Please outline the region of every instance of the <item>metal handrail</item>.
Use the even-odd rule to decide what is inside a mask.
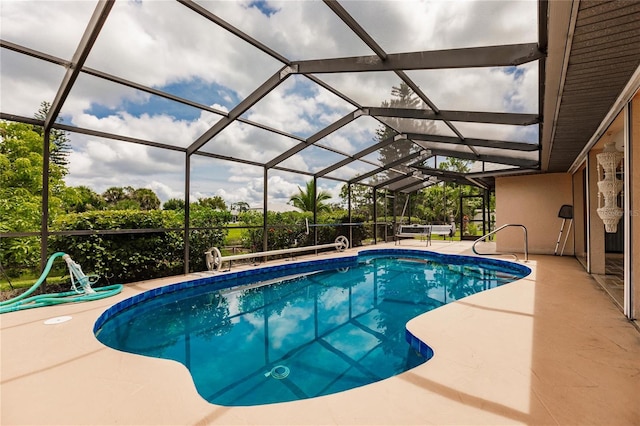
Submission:
[[[472,247],[472,251],[477,255],[510,255],[514,256],[517,261],[519,259],[515,253],[480,253],[475,249],[476,244],[480,242],[485,240],[490,236],[495,234],[501,230],[508,227],[521,227],[524,232],[524,246],[525,262],[529,261],[528,260],[528,237],[527,230],[525,226],[520,224],[505,224],[483,236],[476,240],[475,241]]]

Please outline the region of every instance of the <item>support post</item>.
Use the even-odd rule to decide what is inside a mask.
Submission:
[[[392,235],[396,234],[395,233],[396,227],[397,226],[396,209],[397,203],[396,205],[397,193],[395,192],[393,192],[393,196],[392,209],[393,213],[392,228]]]
[[[373,187],[373,218],[373,234],[374,244],[377,244],[377,191],[375,187]]]
[[[185,157],[185,190],[184,225],[184,239],[183,237],[184,245],[184,273],[188,274],[190,270],[189,266],[190,260],[189,252],[190,248],[190,196],[190,155],[187,153]]]
[[[267,213],[268,205],[268,170],[266,166],[264,167],[263,182],[263,251],[268,251],[268,235],[267,231],[268,223],[268,217]]]
[[[48,241],[49,229],[48,231],[49,209],[49,174],[50,152],[50,128],[45,127],[43,141],[43,164],[42,187],[42,192],[41,207],[42,211],[41,222],[41,248],[40,271],[44,270],[47,261]]]
[[[313,205],[313,225],[317,225],[317,179],[314,175],[313,180],[313,195],[312,199]],[[317,227],[318,226],[314,226],[314,245],[318,245],[318,234]]]
[[[351,197],[352,191],[351,193],[352,184],[348,182],[347,187],[347,196],[348,210],[348,214],[349,232],[349,242],[350,240],[352,245],[353,243],[353,235],[352,216],[352,208]]]

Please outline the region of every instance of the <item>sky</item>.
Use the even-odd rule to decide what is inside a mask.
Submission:
[[[61,119],[67,124],[186,148],[282,67],[282,63],[173,0],[118,0],[115,4],[84,66],[195,101],[212,108],[214,112],[201,110],[81,73],[61,110]],[[388,53],[397,53],[515,43],[528,43],[537,41],[536,1],[360,1],[339,2]],[[356,109],[353,105],[303,76],[294,74],[241,116],[246,119],[292,134],[294,139],[238,122],[232,124],[203,146],[200,151],[264,163]],[[289,60],[370,55],[374,53],[321,1],[197,1],[200,5]],[[112,186],[150,187],[164,201],[170,198],[184,198],[185,154],[173,151],[70,133],[72,149],[67,185],[86,185],[100,193]],[[514,68],[411,71],[406,73],[440,109],[451,110],[537,113],[538,72],[536,62]],[[89,0],[63,1],[1,1],[0,29],[2,39],[70,61],[96,4]],[[6,113],[32,117],[42,101],[53,101],[64,74],[64,67],[0,49],[0,109]],[[262,208],[264,168],[194,155],[191,160],[191,199],[220,195],[228,204],[240,201]],[[307,148],[280,165],[292,169],[314,173],[372,144],[379,122],[363,115],[321,141],[341,154],[317,148]],[[393,72],[329,74],[316,76],[362,106],[380,106],[400,80]],[[271,169],[268,174],[269,209],[288,210],[287,201],[310,177]],[[468,137],[536,142],[538,128],[454,123]],[[370,170],[373,166],[356,161],[330,175],[347,179]],[[336,203],[342,182],[321,178],[318,185],[333,196]],[[451,134],[445,126],[438,126],[437,133]]]

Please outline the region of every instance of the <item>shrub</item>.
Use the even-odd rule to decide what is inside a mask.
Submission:
[[[61,251],[70,255],[83,269],[107,278],[111,281],[122,283],[181,274],[184,270],[184,234],[181,230],[143,233],[111,234],[53,237],[50,246],[53,251]],[[56,221],[54,226],[59,230],[94,230],[145,229],[179,229],[184,227],[184,212],[171,210],[136,211],[132,210],[94,211],[64,215]],[[193,205],[190,216],[192,228],[197,228],[190,231],[189,257],[190,261],[190,271],[201,271],[206,269],[204,252],[213,246],[222,246],[226,235],[226,230],[220,228],[227,224],[231,217],[229,212],[212,210],[208,208]]]
[[[183,247],[182,232],[178,231],[162,232],[68,236],[53,237],[50,245],[51,251],[61,251],[70,255],[72,259],[80,265],[86,273],[91,272],[115,282],[122,283],[174,275],[182,272]],[[57,230],[103,230],[179,228],[183,225],[179,215],[172,211],[151,211],[114,210],[110,211],[94,211],[64,215],[54,223]]]
[[[190,212],[190,228],[201,228],[190,231],[189,240],[190,242],[189,247],[190,271],[203,271],[207,269],[206,265],[204,252],[208,250],[212,247],[219,247],[223,246],[228,232],[224,227],[231,221],[231,213],[226,210],[214,210],[208,207],[193,203],[192,202]]]
[[[311,227],[308,236],[306,232],[305,217],[312,224],[312,214],[297,212],[267,212],[267,230],[268,240],[267,250],[273,250],[314,245],[314,231],[317,231],[318,239],[318,244],[325,244],[334,242],[338,235],[343,235],[349,238],[349,225]],[[246,212],[241,215],[240,220],[249,226],[256,226],[256,228],[247,229],[243,231],[243,246],[252,251],[263,251],[263,218],[262,213]],[[349,223],[348,215],[344,212],[333,212],[318,216],[318,224],[333,225],[343,223]],[[352,237],[351,246],[360,246],[365,236],[365,230],[363,225],[352,227]],[[361,224],[365,218],[359,217],[353,217],[352,222]]]
[[[296,246],[304,246],[308,245],[309,237],[305,233],[306,227],[305,222],[305,218],[311,219],[312,215],[309,213],[291,212],[273,212],[269,211],[267,214],[267,231],[268,241],[267,250],[274,250],[288,248]],[[257,227],[243,230],[242,235],[242,245],[253,252],[263,251],[263,216],[261,212],[245,212],[240,215],[240,219],[245,225]]]

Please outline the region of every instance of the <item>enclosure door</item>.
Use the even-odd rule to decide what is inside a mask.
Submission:
[[[486,202],[485,195],[462,195],[460,198],[460,220],[459,227],[461,240],[475,240],[486,234],[488,229],[487,222]]]

